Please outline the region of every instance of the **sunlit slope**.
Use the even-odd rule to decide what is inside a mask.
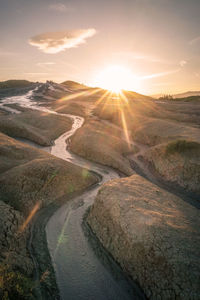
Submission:
[[[200,178],[200,164],[199,160],[200,154],[200,137],[199,133],[200,125],[200,107],[198,102],[192,103],[180,101],[177,103],[170,102],[164,103],[160,103],[150,99],[142,99],[136,98],[124,93],[124,94],[115,99],[107,97],[98,102],[94,110],[95,115],[102,120],[106,120],[111,124],[115,125],[123,131],[126,140],[129,145],[135,142],[140,144],[140,148],[145,147],[145,151],[140,152],[139,159],[144,162],[144,167],[149,166],[152,171],[162,180],[171,184],[176,188],[184,189],[195,194],[199,194]],[[167,149],[175,144],[173,153],[168,154]],[[134,153],[131,157],[135,160]],[[107,143],[105,137],[105,144]]]
[[[87,89],[90,87],[87,86],[74,81],[68,80],[61,83],[61,84],[65,86],[70,89],[74,90],[78,90]]]
[[[5,114],[1,115],[0,122],[0,131],[12,137],[24,138],[34,142],[43,146],[48,146],[52,145],[54,139],[55,139],[63,133],[71,128],[72,123],[70,119],[63,116],[47,113],[42,112],[33,110],[25,109],[22,113],[18,114]]]
[[[199,140],[198,128],[199,124],[199,119],[198,106],[191,106],[190,103],[179,104],[167,103],[160,103],[148,98],[136,96],[131,93],[124,92],[122,95],[115,99],[110,97],[106,97],[97,102],[94,111],[95,114],[102,119],[108,120],[126,130],[130,137],[145,144],[156,144],[164,141],[181,137],[189,137],[193,140]]]
[[[125,154],[136,151],[136,147],[129,144],[123,137],[123,133],[119,128],[115,128],[99,120],[88,120],[76,133],[72,138],[71,149],[73,152],[85,158],[102,164],[113,168],[119,171],[124,174],[129,175],[134,174],[129,162],[127,158],[126,160]]]

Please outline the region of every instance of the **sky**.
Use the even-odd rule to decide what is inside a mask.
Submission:
[[[160,94],[167,93],[172,94],[192,90],[200,90],[200,0],[60,0],[0,0],[0,80],[17,79],[25,79],[33,81],[41,81],[52,80],[58,82],[69,80],[74,80],[84,84],[93,85],[97,84],[98,74],[104,74],[104,70],[117,65],[120,74],[120,67],[125,69],[132,75],[129,79],[129,89],[146,94]]]

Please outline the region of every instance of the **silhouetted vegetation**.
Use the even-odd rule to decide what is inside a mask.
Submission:
[[[160,99],[157,100],[164,101],[183,101],[187,102],[194,101],[200,101],[200,97],[199,95],[197,96],[192,96],[180,98],[175,98],[174,96],[170,95],[164,95],[158,98]]]
[[[162,96],[158,99],[160,100],[167,101],[165,100],[169,101],[167,100],[173,100],[174,99],[172,95],[168,94]]]

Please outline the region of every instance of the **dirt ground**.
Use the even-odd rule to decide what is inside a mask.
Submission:
[[[26,110],[19,114],[3,114],[0,118],[0,131],[12,137],[24,138],[34,142],[42,146],[48,146],[52,145],[53,141],[59,136],[70,129],[72,125],[71,119],[61,116],[53,114],[32,110]]]
[[[137,281],[145,293],[148,299],[181,299],[186,300],[198,299],[200,291],[199,282],[200,271],[199,258],[200,236],[199,227],[199,210],[184,201],[171,193],[167,192],[138,175],[134,175],[127,178],[113,180],[103,185],[100,190],[93,205],[90,210],[87,220],[93,231],[97,236],[103,245],[120,264],[124,271]]]

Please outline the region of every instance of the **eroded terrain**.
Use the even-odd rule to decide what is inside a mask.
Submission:
[[[121,266],[124,271],[138,282],[148,298],[156,299],[199,299],[200,292],[198,279],[200,275],[198,251],[199,247],[199,232],[197,223],[199,219],[200,154],[199,113],[200,101],[159,101],[131,92],[124,92],[120,95],[115,95],[104,90],[87,88],[67,82],[62,85],[48,82],[35,89],[31,96],[33,102],[42,107],[47,107],[46,111],[35,110],[31,106],[25,107],[21,101],[21,106],[12,101],[2,107],[0,113],[0,187],[2,238],[1,271],[5,279],[11,274],[22,274],[21,285],[31,278],[34,268],[26,243],[29,238],[29,218],[30,214],[60,198],[82,191],[97,181],[97,177],[87,170],[66,162],[45,152],[27,145],[30,141],[43,146],[51,146],[56,138],[71,128],[72,120],[56,113],[77,115],[85,118],[84,124],[69,140],[70,151],[83,158],[113,168],[124,178],[109,182],[101,188],[87,218],[89,226],[106,249]],[[5,281],[1,293],[18,293],[16,286]],[[15,139],[24,139],[25,144]],[[21,95],[16,90],[14,95]],[[30,294],[30,287],[25,291]],[[178,188],[179,196],[175,195]],[[10,98],[12,92],[7,92]],[[49,112],[54,110],[55,114]]]

